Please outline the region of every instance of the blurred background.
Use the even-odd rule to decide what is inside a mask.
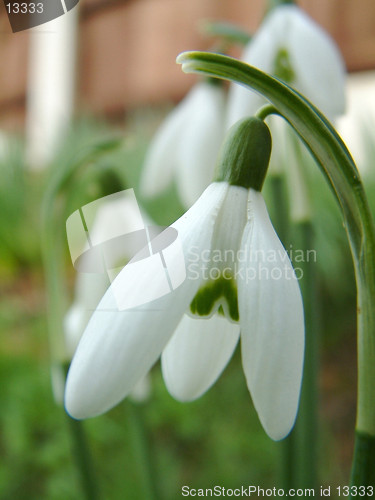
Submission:
[[[70,423],[61,404],[61,375],[52,368],[48,329],[63,330],[61,319],[73,298],[75,272],[70,261],[64,232],[66,216],[93,199],[132,186],[146,211],[157,224],[169,224],[184,211],[173,188],[157,201],[143,200],[137,188],[148,143],[167,113],[183,98],[197,79],[183,74],[174,59],[183,50],[210,50],[216,41],[200,30],[202,20],[233,22],[252,34],[267,11],[263,0],[80,0],[79,5],[63,16],[39,27],[13,34],[2,2],[0,6],[0,257],[0,498],[6,500],[38,499],[63,500],[85,498],[76,466],[76,451]],[[228,488],[252,484],[267,488],[281,485],[283,465],[283,443],[273,443],[262,430],[248,394],[238,352],[214,387],[195,403],[183,404],[174,401],[165,390],[158,365],[152,369],[149,391],[138,401],[125,401],[110,412],[83,424],[99,486],[98,498],[111,500],[156,498],[151,486],[155,483],[158,496],[166,500],[180,497],[182,485],[205,488],[218,484]],[[336,486],[347,484],[352,456],[356,397],[355,288],[350,255],[337,207],[323,181],[313,175],[317,259],[316,268],[319,302],[319,424],[316,438],[318,453],[318,484]],[[341,51],[348,71],[346,115],[337,124],[360,169],[374,214],[375,208],[375,3],[371,0],[304,0],[297,3],[331,35]],[[64,292],[58,315],[52,318],[48,275],[55,266]],[[230,54],[239,57],[242,49],[234,46]]]

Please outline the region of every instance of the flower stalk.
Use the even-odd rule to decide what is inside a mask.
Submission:
[[[93,480],[95,476],[93,462],[83,423],[73,419],[67,415],[66,416],[68,422],[73,445],[73,453],[77,465],[77,469],[80,475],[82,489],[87,500],[99,500],[101,496],[98,489],[97,481]]]
[[[305,322],[305,358],[299,412],[293,432],[295,452],[296,485],[300,488],[317,488],[317,446],[318,424],[318,351],[319,345],[318,310],[316,280],[314,269],[314,262],[305,259],[297,264],[303,275],[300,284],[304,302]],[[299,247],[306,257],[308,251],[314,247],[314,231],[311,221],[306,220],[295,223],[292,230]]]
[[[127,423],[134,453],[135,458],[139,466],[140,475],[141,479],[142,497],[145,500],[159,500],[160,498],[158,491],[154,459],[152,452],[150,438],[147,433],[143,417],[143,406],[132,402],[127,402],[126,408],[127,416]]]
[[[352,481],[355,486],[360,476],[363,481],[361,485],[371,484],[371,473],[360,475],[359,471],[364,471],[365,463],[368,471],[375,470],[375,457],[371,452],[371,444],[375,436],[375,411],[374,396],[375,374],[375,316],[373,310],[373,305],[375,298],[375,262],[373,253],[375,246],[375,233],[374,224],[363,187],[356,167],[345,145],[327,119],[299,93],[280,81],[252,67],[231,58],[217,54],[198,52],[184,52],[178,57],[177,62],[182,64],[183,71],[187,73],[198,73],[239,83],[263,95],[278,111],[296,131],[311,153],[332,189],[340,207],[352,254],[356,278],[358,297],[358,314],[357,318],[358,338],[358,393],[356,431],[357,451],[354,460]],[[365,440],[368,446],[361,446]]]

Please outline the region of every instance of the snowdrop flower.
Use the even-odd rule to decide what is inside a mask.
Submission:
[[[342,58],[332,39],[311,19],[298,7],[294,5],[281,5],[272,10],[267,16],[260,28],[245,49],[241,59],[246,62],[268,73],[275,75],[299,91],[307,98],[332,121],[345,111],[345,70]],[[261,97],[237,85],[232,85],[228,97],[228,116],[229,126],[241,118],[253,114],[265,100]]]
[[[186,207],[190,207],[202,193],[212,179],[216,158],[224,136],[225,91],[221,83],[214,80],[207,80],[196,84],[185,98],[170,114],[161,126],[152,142],[146,158],[141,181],[141,190],[148,198],[161,194],[174,180],[182,202]]]
[[[67,411],[75,418],[83,418],[103,413],[121,401],[152,366],[162,352],[162,371],[168,389],[173,396],[182,401],[190,401],[200,396],[216,381],[230,359],[240,336],[243,367],[248,387],[263,427],[271,438],[278,440],[286,436],[293,425],[297,411],[302,373],[304,342],[303,308],[299,286],[290,261],[273,228],[261,192],[270,154],[271,140],[267,126],[257,118],[242,120],[231,129],[221,151],[216,177],[193,206],[172,225],[178,232],[185,259],[187,278],[178,288],[145,305],[119,312],[110,287],[90,321],[76,352],[68,375],[65,402]],[[137,268],[132,279],[123,280],[123,271],[116,277],[117,284],[123,295],[142,294],[146,287],[159,291],[161,276],[144,274]],[[179,255],[165,252],[164,259],[169,264],[179,260]]]

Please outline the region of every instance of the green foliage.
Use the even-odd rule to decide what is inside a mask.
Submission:
[[[79,480],[66,416],[62,408],[53,401],[50,384],[50,370],[45,312],[46,304],[39,250],[41,196],[53,178],[87,153],[90,148],[120,136],[121,146],[105,153],[99,148],[69,188],[65,211],[67,216],[82,205],[121,187],[134,187],[138,198],[137,186],[149,136],[143,132],[151,127],[142,121],[130,124],[124,136],[99,124],[85,123],[76,128],[46,175],[30,173],[24,169],[21,146],[17,145],[1,164],[0,203],[2,218],[0,229],[1,282],[0,321],[1,340],[0,357],[1,402],[0,409],[0,500],[79,500],[84,498]],[[167,394],[158,365],[152,370],[152,389],[150,399],[141,405],[126,401],[107,414],[84,423],[90,446],[102,498],[110,500],[145,500],[148,493],[145,458],[151,456],[151,474],[163,500],[173,500],[179,496],[182,485],[199,488],[211,487],[217,484],[228,487],[251,484],[272,487],[279,484],[281,445],[270,441],[261,428],[245,384],[238,350],[229,366],[215,386],[195,403],[182,404],[175,401]],[[352,344],[346,341],[354,336],[354,283],[344,229],[339,224],[339,213],[328,188],[309,165],[307,170],[314,208],[314,224],[317,240],[317,263],[323,312],[325,355],[336,350],[352,350]],[[324,480],[339,485],[347,475],[348,464],[329,466],[330,479],[326,476],[327,464],[333,464],[332,455],[338,454],[339,444],[334,442],[336,421],[324,406],[323,438],[319,451]],[[155,223],[168,224],[183,212],[173,186],[163,197],[143,204]],[[372,204],[375,199],[375,177],[369,168],[365,177],[367,194]],[[66,276],[72,275],[66,247],[64,252]],[[322,367],[333,377],[330,365]],[[351,443],[345,442],[341,446],[346,449]],[[367,163],[373,163],[374,153]]]
[[[0,190],[0,212],[1,216],[0,233],[0,255],[1,269],[5,272],[10,273],[17,270],[17,266],[24,267],[36,262],[39,256],[38,227],[38,214],[30,210],[30,206],[35,206],[40,192],[37,183],[26,171],[23,159],[22,145],[19,140],[13,139],[7,142],[4,153],[0,158],[0,171],[1,175]]]

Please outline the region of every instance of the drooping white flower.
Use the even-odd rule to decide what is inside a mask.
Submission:
[[[188,212],[171,226],[177,230],[186,265],[186,280],[167,295],[158,293],[164,276],[143,274],[138,267],[132,277],[122,272],[116,277],[117,287],[125,298],[128,294],[141,295],[146,287],[160,297],[148,304],[121,311],[117,309],[118,299],[109,288],[91,319],[76,352],[68,376],[65,403],[67,411],[78,419],[99,414],[111,408],[126,396],[162,354],[163,377],[172,396],[183,401],[196,399],[213,384],[227,364],[241,335],[242,358],[247,384],[260,419],[268,435],[277,441],[287,435],[293,425],[297,411],[302,373],[304,341],[303,307],[298,282],[288,257],[273,228],[260,190],[263,183],[270,152],[270,140],[267,128],[260,120],[244,120],[234,132],[239,138],[235,149],[223,149],[224,165],[229,156],[232,162],[228,174],[219,175],[218,181],[211,184]],[[170,270],[180,260],[176,246],[173,251],[161,251],[163,258]],[[255,138],[248,148],[242,142],[250,135]],[[151,246],[160,248],[159,235]],[[258,147],[264,147],[265,151],[258,152]]]
[[[197,84],[193,88],[180,104],[173,110],[161,126],[155,136],[146,157],[141,182],[141,190],[147,198],[158,195],[174,181],[183,204],[188,208],[194,203],[211,181],[218,151],[224,137],[225,105],[225,92],[221,84],[214,81],[204,81]]]
[[[246,47],[241,59],[255,67],[280,78],[302,93],[306,97],[332,121],[344,112],[345,104],[345,69],[342,57],[334,42],[325,31],[310,18],[298,7],[294,5],[281,5],[272,10],[267,16],[259,29]],[[264,102],[263,98],[237,85],[232,85],[228,97],[228,121],[230,125],[243,117],[254,114]]]

